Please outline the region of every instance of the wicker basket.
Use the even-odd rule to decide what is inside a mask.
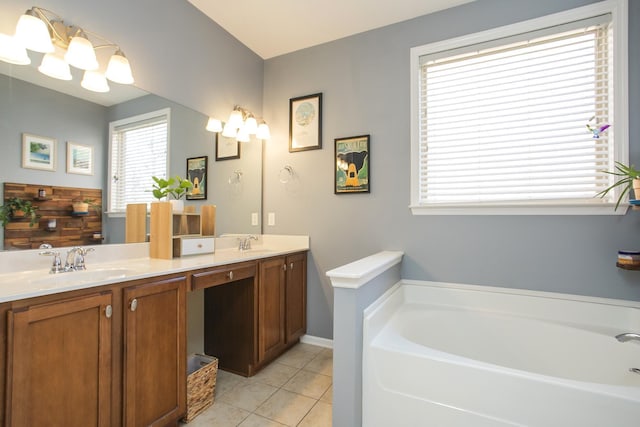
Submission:
[[[213,404],[218,364],[218,358],[200,354],[193,354],[188,357],[187,366],[187,413],[182,421],[188,422],[192,421],[196,416]]]

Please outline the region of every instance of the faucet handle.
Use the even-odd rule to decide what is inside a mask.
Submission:
[[[59,251],[55,251],[47,250],[45,251],[39,252],[39,255],[48,256],[53,256],[53,262],[49,273],[54,274],[59,273],[64,271],[61,260]]]
[[[86,270],[85,259],[84,257],[90,252],[95,250],[95,248],[84,248],[78,247],[76,250],[75,265],[75,269],[78,270]]]

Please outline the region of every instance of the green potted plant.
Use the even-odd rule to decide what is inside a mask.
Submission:
[[[596,195],[602,198],[615,188],[620,186],[620,194],[617,200],[615,207],[616,210],[624,197],[628,194],[630,190],[634,189],[634,197],[637,199],[640,195],[640,170],[635,169],[634,165],[628,166],[616,161],[614,171],[603,171],[606,173],[622,178],[615,182],[610,186]]]
[[[182,212],[184,208],[184,204],[181,199],[186,195],[188,189],[192,187],[192,183],[188,179],[184,179],[177,175],[174,177],[170,177],[167,179],[152,176],[154,183],[152,192],[155,198],[159,201],[166,197],[168,200],[170,195],[173,199],[169,201],[173,202],[173,212]]]
[[[12,197],[7,200],[4,205],[0,206],[0,220],[5,227],[10,220],[17,218],[30,218],[29,226],[32,227],[38,222],[39,216],[36,212],[37,208],[32,205],[31,201],[25,200],[18,197]]]

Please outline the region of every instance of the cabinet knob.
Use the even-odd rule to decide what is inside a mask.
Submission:
[[[105,315],[107,318],[111,318],[113,313],[113,310],[112,305],[107,305],[105,308]]]
[[[283,271],[286,271],[287,269],[286,263],[284,263],[283,266]]]
[[[137,299],[134,298],[130,303],[130,310],[133,312],[135,312],[137,308],[138,304],[138,303]]]
[[[289,266],[290,270],[293,270],[294,269],[294,265],[292,261]]]
[[[229,280],[233,280],[233,271],[230,271],[227,276]]]

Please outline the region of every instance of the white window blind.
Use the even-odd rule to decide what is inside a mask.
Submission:
[[[571,204],[602,205],[613,200],[593,197],[612,182],[604,170],[611,170],[614,158],[615,126],[610,127],[596,139],[586,126],[613,124],[614,89],[613,26],[610,13],[582,21],[484,42],[479,44],[419,56],[418,89],[418,142],[417,204],[421,206],[464,205]]]
[[[153,183],[151,176],[166,177],[167,171],[168,133],[169,109],[110,123],[111,149],[110,157],[111,163],[110,206],[110,212],[125,212],[127,203],[148,203],[154,199],[151,191]]]

